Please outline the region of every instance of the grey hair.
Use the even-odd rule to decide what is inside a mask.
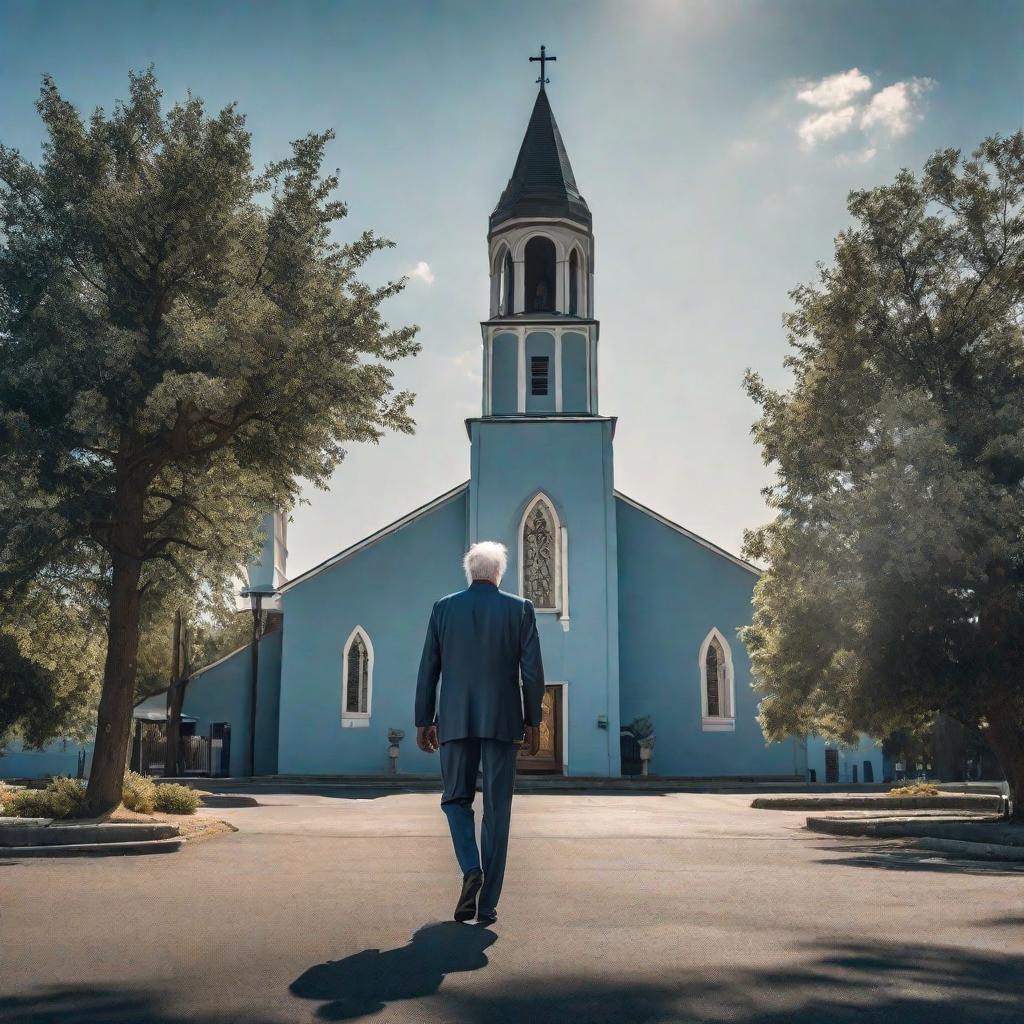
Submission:
[[[464,557],[463,566],[468,584],[475,580],[487,580],[497,585],[507,569],[507,548],[503,544],[492,541],[482,541],[472,545]]]

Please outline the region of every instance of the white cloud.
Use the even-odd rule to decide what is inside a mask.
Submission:
[[[836,157],[836,164],[839,166],[845,166],[865,164],[874,158],[877,154],[877,148],[873,146],[869,146],[862,150],[853,153],[841,154]]]
[[[933,80],[926,78],[914,78],[908,81],[901,81],[882,89],[873,96],[861,115],[860,126],[866,130],[877,127],[887,132],[892,136],[901,136],[910,131],[913,122],[921,118],[920,98],[935,85]]]
[[[807,83],[804,89],[797,93],[797,99],[812,106],[828,109],[845,106],[860,93],[869,90],[871,86],[871,79],[856,68],[828,76],[814,83]]]
[[[435,281],[435,276],[428,262],[420,260],[414,268],[406,272],[406,276],[410,278],[417,278],[429,285]]]
[[[806,147],[811,148],[821,141],[833,138],[848,131],[855,123],[857,111],[853,105],[834,110],[829,110],[822,113],[809,116],[802,121],[798,128],[798,134],[802,142]]]
[[[824,142],[852,132],[851,147],[858,147],[855,151],[835,157],[837,164],[845,165],[865,163],[874,157],[882,140],[895,138],[907,134],[922,116],[923,97],[936,84],[931,78],[919,77],[903,80],[874,91],[870,78],[855,68],[822,78],[815,82],[804,82],[795,96],[796,100],[820,110],[800,119],[797,128],[798,137],[804,149],[809,150]]]

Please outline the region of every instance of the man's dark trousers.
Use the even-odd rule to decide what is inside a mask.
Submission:
[[[481,913],[493,911],[499,899],[504,876],[509,836],[510,817],[519,743],[486,738],[470,737],[448,741],[440,744],[440,759],[444,787],[441,804],[448,820],[457,859],[463,874],[481,867],[485,876],[478,903]],[[476,841],[473,806],[478,771],[482,761],[483,777],[483,812],[480,850]]]

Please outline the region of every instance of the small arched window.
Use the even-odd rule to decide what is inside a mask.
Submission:
[[[699,656],[701,687],[702,721],[705,730],[733,730],[735,721],[735,685],[731,652],[728,643],[718,629],[712,629],[703,642]]]
[[[568,311],[569,315],[575,316],[579,316],[579,296],[580,292],[579,281],[579,263],[578,250],[573,248],[569,261],[569,307]]]
[[[559,611],[562,605],[561,583],[562,579],[562,541],[560,525],[553,504],[543,495],[538,495],[528,506],[521,524],[521,595],[531,601],[538,611]]]
[[[556,301],[555,280],[556,253],[554,243],[548,238],[541,236],[535,236],[528,241],[524,249],[525,263],[525,304],[527,312],[548,312],[554,310]]]
[[[342,724],[352,725],[358,722],[368,723],[371,711],[373,658],[373,650],[368,636],[362,628],[357,626],[350,636],[345,646],[343,657],[342,700]]]

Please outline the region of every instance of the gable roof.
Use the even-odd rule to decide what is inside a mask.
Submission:
[[[514,218],[535,216],[552,217],[566,217],[582,224],[589,229],[592,223],[591,213],[577,186],[567,152],[545,91],[541,89],[538,94],[512,175],[489,220],[492,232],[498,224]]]
[[[446,492],[429,502],[360,541],[359,541],[282,585],[279,589],[279,593],[284,593],[298,584],[314,577],[412,523],[462,494],[468,489],[470,482],[466,481]]]
[[[677,532],[721,557],[726,559],[741,568],[757,576],[761,576],[762,570],[753,564],[729,552],[710,541],[698,535],[652,510],[615,489],[614,496],[625,503],[659,522],[663,525]]]

